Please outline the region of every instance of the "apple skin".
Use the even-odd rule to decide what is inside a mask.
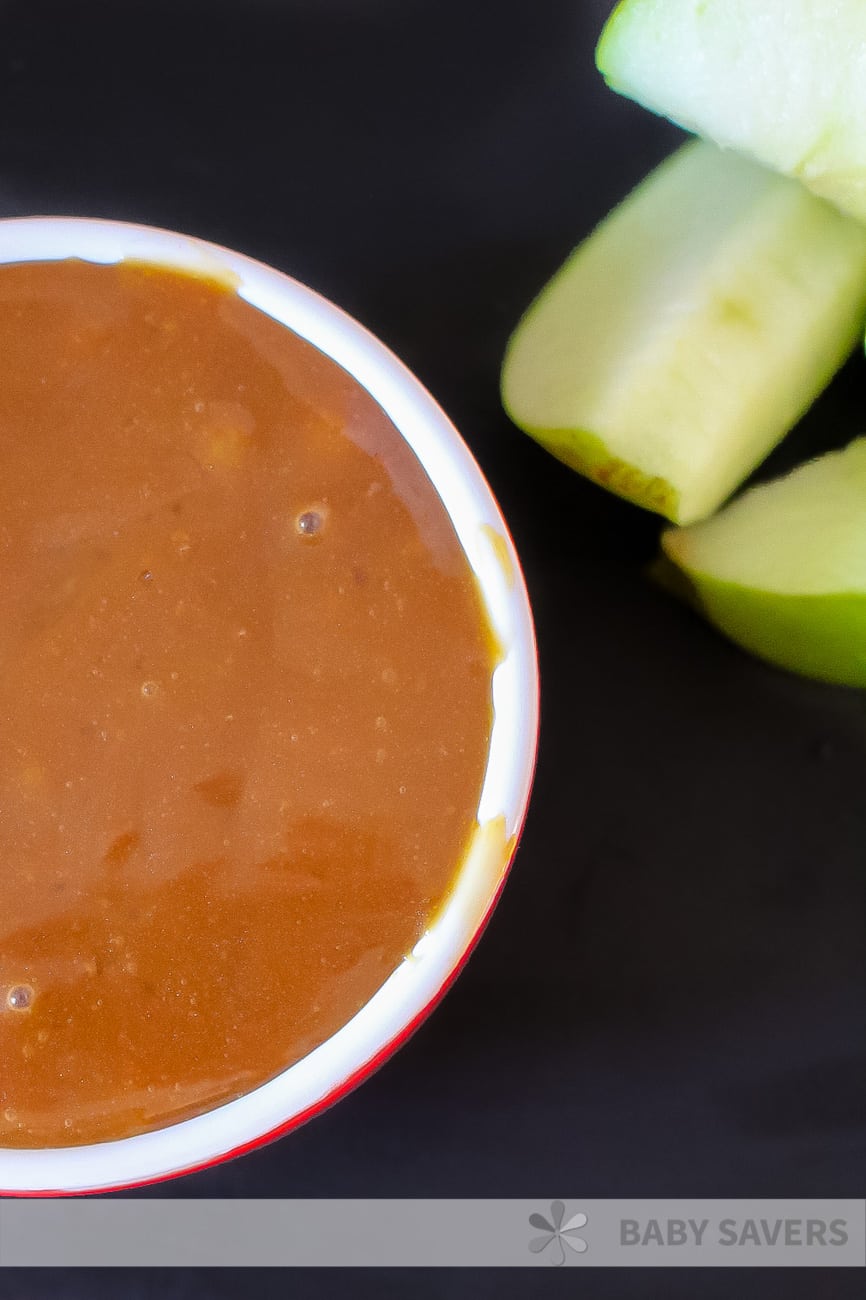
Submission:
[[[680,493],[664,477],[648,474],[626,460],[615,456],[600,437],[580,428],[552,429],[532,427],[509,411],[507,398],[503,395],[503,404],[514,423],[563,463],[600,486],[632,503],[676,521],[680,518]]]
[[[678,530],[667,530],[661,539],[665,559],[676,567],[680,582],[687,584],[678,591],[713,625],[738,646],[764,660],[795,673],[826,682],[853,687],[866,687],[866,593],[838,592],[805,595],[785,594],[758,590],[685,568],[677,543]],[[675,584],[668,578],[661,578],[669,591]]]

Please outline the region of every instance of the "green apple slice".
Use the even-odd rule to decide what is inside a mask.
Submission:
[[[622,0],[605,26],[597,51],[597,65],[611,87],[721,145],[742,151],[777,170],[796,178],[852,215],[866,221],[866,4],[861,0]]]
[[[682,524],[704,517],[718,507],[789,430],[838,368],[859,337],[866,311],[866,230],[793,182],[706,142],[692,141],[663,163],[577,248],[523,317],[507,347],[502,376],[502,400],[513,421],[565,462],[620,495]]]
[[[866,686],[866,438],[804,465],[782,479],[750,489],[712,519],[684,528],[667,530],[662,537],[663,552],[687,577],[696,603],[712,623],[745,649],[780,666],[815,678],[853,686]]]

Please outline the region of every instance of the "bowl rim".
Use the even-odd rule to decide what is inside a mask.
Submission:
[[[37,216],[0,219],[0,264],[73,258],[108,264],[127,258],[229,280],[240,296],[313,344],[344,368],[384,409],[421,462],[454,526],[502,650],[493,677],[494,720],[475,832],[446,901],[415,948],[355,1016],[308,1055],[253,1091],[191,1118],[143,1134],[107,1142],[60,1148],[0,1148],[0,1196],[64,1195],[127,1189],[181,1176],[246,1153],[289,1132],[335,1103],[366,1079],[406,1041],[445,994],[465,964],[499,898],[525,821],[537,757],[539,721],[539,677],[537,644],[525,580],[513,540],[488,483],[461,436],[431,394],[385,344],[336,304],[279,269],[204,239],[138,223],[82,217]]]

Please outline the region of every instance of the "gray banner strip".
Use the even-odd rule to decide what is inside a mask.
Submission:
[[[866,1200],[597,1200],[572,1198],[565,1200],[230,1200],[157,1199],[5,1200],[0,1203],[0,1264],[7,1266],[511,1266],[718,1267],[863,1266],[866,1261]]]

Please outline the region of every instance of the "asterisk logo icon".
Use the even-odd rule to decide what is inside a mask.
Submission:
[[[533,1238],[529,1244],[530,1251],[538,1255],[552,1245],[554,1254],[549,1263],[555,1266],[562,1266],[566,1260],[565,1245],[578,1254],[587,1251],[587,1243],[577,1232],[588,1223],[586,1213],[578,1212],[565,1221],[565,1204],[557,1199],[551,1203],[550,1212],[550,1221],[541,1214],[534,1213],[529,1216],[529,1223],[533,1227],[541,1230],[543,1235]]]

